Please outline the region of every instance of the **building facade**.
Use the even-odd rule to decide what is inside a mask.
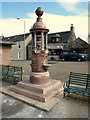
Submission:
[[[77,38],[76,40],[75,29],[73,25],[74,24],[71,24],[70,29],[69,31],[68,31],[53,33],[48,34],[48,46],[49,52],[53,53],[56,52],[58,54],[60,54],[61,50],[68,50],[72,49],[76,51],[77,53],[81,53],[79,52],[83,51],[81,52],[87,54],[87,45],[88,47],[87,43],[80,38]],[[32,35],[30,33],[26,33],[25,36],[25,41],[24,38],[24,34],[13,36],[7,37],[2,39],[2,41],[7,41],[16,42],[16,44],[11,46],[11,60],[30,60],[32,56],[31,54],[32,44]]]
[[[25,42],[24,39],[24,34],[14,36],[3,38],[2,41],[11,41],[17,43],[15,45],[11,45],[11,60],[24,60],[29,59],[29,56],[27,56],[31,53],[28,52],[30,48],[29,46],[28,48],[29,42],[30,44],[32,37],[31,39],[31,35],[32,34],[29,33],[25,34]]]
[[[78,37],[72,44],[71,50],[74,50],[78,53],[86,56],[87,57],[89,46],[90,48],[90,44],[89,44],[80,38]]]
[[[73,24],[71,24],[70,31],[61,32],[48,34],[48,48],[51,55],[54,53],[57,53],[55,54],[60,55],[60,53],[62,50],[66,50],[71,49],[71,45],[76,39],[76,37],[74,29]]]

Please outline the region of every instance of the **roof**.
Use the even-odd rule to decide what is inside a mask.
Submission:
[[[57,33],[60,37],[61,36],[59,43],[67,43],[70,35],[71,33],[71,31],[64,31],[66,32],[62,32],[52,33],[48,34],[48,40],[50,44],[51,40],[51,37],[53,37],[57,36]]]
[[[24,34],[20,34],[20,35],[11,36],[7,37],[4,37],[1,39],[0,40],[5,41],[12,41],[10,42],[23,41],[24,39]],[[25,36],[25,40],[29,35],[30,33],[26,33]]]
[[[89,44],[80,38],[78,37],[72,44],[72,48],[88,48],[88,46]]]
[[[9,45],[15,45],[15,42],[5,41],[0,41],[0,44]]]

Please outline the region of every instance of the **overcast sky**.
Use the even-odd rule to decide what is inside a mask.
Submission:
[[[65,31],[69,31],[70,29],[71,24],[74,24],[75,29],[76,37],[80,37],[84,40],[87,41],[88,31],[88,2],[80,2],[80,0],[75,0],[75,2],[61,2],[58,0],[56,1],[58,2],[2,2],[2,19],[0,19],[0,24],[2,20],[2,28],[0,31],[0,35],[2,34],[5,36],[10,36],[24,33],[24,24],[23,20],[25,20],[25,32],[28,33],[31,27],[35,22],[37,17],[35,13],[35,10],[39,7],[41,7],[43,9],[44,13],[42,17],[43,18],[43,22],[47,25],[46,26],[50,31],[49,33]],[[22,20],[18,20],[15,18],[20,17],[21,19]]]

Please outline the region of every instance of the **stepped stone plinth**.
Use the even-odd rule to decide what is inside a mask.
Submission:
[[[14,91],[15,92],[31,98],[44,102],[46,102],[56,95],[58,93],[63,90],[63,86],[62,88],[63,83],[59,82],[61,81],[55,80],[50,80],[52,81],[47,84],[43,85],[36,85],[29,82],[29,80],[24,80],[26,81],[20,82],[16,85],[14,85],[10,86],[10,90]]]

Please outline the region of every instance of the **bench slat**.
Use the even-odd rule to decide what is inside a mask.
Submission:
[[[71,72],[70,73],[69,80],[70,81],[66,82],[68,84],[64,84],[66,83],[63,84],[67,86],[64,86],[64,91],[64,95],[65,97],[65,92],[72,93],[77,93],[82,95],[86,95],[89,96],[90,94],[90,74],[77,73]]]
[[[72,78],[77,78],[86,79],[87,77],[88,76],[83,77],[85,76],[69,76]]]
[[[71,77],[87,77],[87,75],[78,75],[80,74],[76,75],[78,74],[74,75],[71,74],[70,78]]]
[[[69,84],[73,83],[76,83],[87,84],[87,81],[78,81],[73,80],[69,82],[71,83]]]
[[[17,82],[22,81],[22,67],[8,66],[10,65],[6,66],[8,65],[2,65],[2,74],[0,74],[1,75],[4,77],[6,77],[13,78],[16,85]],[[18,79],[18,80],[17,81],[17,79]]]
[[[86,74],[82,73],[78,73],[70,72],[72,76],[73,75],[89,75],[85,73]]]
[[[70,83],[76,85],[86,86],[86,84],[82,84],[76,83]]]
[[[86,80],[85,79],[81,79],[71,78],[70,81],[75,81],[86,82]]]

